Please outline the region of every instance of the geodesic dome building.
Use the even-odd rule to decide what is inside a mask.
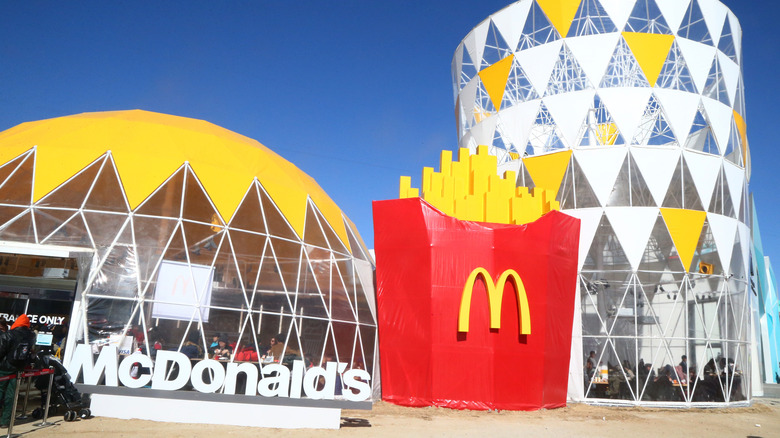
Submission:
[[[518,171],[517,185],[554,189],[562,210],[581,219],[578,320],[570,381],[571,398],[612,403],[742,403],[750,399],[749,274],[750,238],[747,192],[750,165],[741,64],[741,29],[735,15],[717,0],[521,0],[490,16],[467,35],[455,52],[452,65],[459,147],[489,146],[505,169]],[[595,357],[583,361],[593,350]]]
[[[240,351],[255,352],[254,362],[267,353],[270,338],[279,335],[284,347],[272,361],[303,360],[309,366],[333,360],[374,372],[376,329],[373,284],[373,262],[353,224],[313,179],[260,143],[204,121],[140,111],[83,114],[27,123],[0,133],[0,247],[5,259],[24,253],[27,258],[54,253],[73,261],[58,272],[79,282],[71,292],[72,310],[65,354],[66,363],[76,344],[89,343],[95,352],[103,345],[117,345],[120,352],[153,351],[158,340],[164,350],[181,350],[186,345],[194,345],[200,358],[211,357],[212,338],[222,337],[233,350],[225,360],[232,363]],[[27,277],[43,276],[50,259],[39,258],[30,263]]]

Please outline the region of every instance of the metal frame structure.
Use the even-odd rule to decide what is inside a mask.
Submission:
[[[735,15],[717,0],[521,0],[490,16],[471,31],[456,50],[452,64],[459,146],[475,150],[480,144],[489,146],[504,170],[517,171],[519,185],[555,190],[562,210],[581,219],[578,316],[583,322],[575,331],[570,388],[570,398],[596,403],[702,406],[748,403],[751,397],[749,267],[751,238],[748,193],[750,157],[746,133],[744,89],[741,73],[741,28]],[[596,370],[583,370],[583,355],[596,351]],[[676,364],[686,355],[693,374]],[[533,181],[532,175],[543,175],[547,181]]]
[[[237,344],[229,360],[244,346],[251,346],[261,358],[266,352],[259,347],[280,333],[284,338],[285,356],[291,354],[313,366],[334,360],[378,374],[376,348],[376,312],[373,287],[373,260],[350,221],[339,212],[348,239],[342,238],[311,197],[307,197],[302,234],[288,220],[289,211],[279,205],[266,189],[262,178],[256,177],[248,184],[233,215],[225,219],[191,163],[184,158],[178,168],[139,204],[132,209],[125,188],[133,182],[123,175],[111,150],[106,147],[98,157],[39,199],[34,198],[38,157],[46,152],[32,145],[30,149],[0,165],[0,241],[28,244],[43,248],[88,248],[95,256],[79,257],[80,284],[65,356],[66,364],[77,343],[101,344],[110,336],[133,337],[129,332],[138,324],[145,335],[134,347],[151,353],[159,336],[167,349],[180,350],[187,341],[193,339],[207,358],[212,336],[220,335]],[[162,264],[173,261],[187,267],[202,267],[212,272],[209,302],[203,300],[207,285],[197,282],[191,268],[189,278],[197,287],[185,319],[169,320],[152,317],[156,304],[182,304],[155,299],[155,290]],[[290,165],[298,174],[293,178],[309,178]],[[207,307],[210,317],[203,318]],[[130,125],[130,130],[143,128]]]

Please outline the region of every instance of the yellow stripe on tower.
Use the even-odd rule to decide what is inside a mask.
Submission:
[[[660,208],[661,212],[679,256],[687,273],[690,268],[706,217],[706,212],[682,209]]]
[[[568,150],[551,154],[525,158],[523,161],[536,187],[543,189],[547,189],[552,192],[551,197],[552,200],[556,199],[558,191],[562,182],[572,154],[572,150]]]
[[[513,55],[510,55],[505,58],[484,69],[478,73],[493,104],[497,111],[499,111],[503,98],[507,82],[513,63]]]
[[[655,86],[659,75],[668,56],[675,37],[671,35],[644,33],[624,32],[622,34],[629,47],[634,55],[651,86]]]
[[[537,2],[547,16],[550,21],[562,37],[566,37],[573,21],[580,6],[581,0],[537,0]]]

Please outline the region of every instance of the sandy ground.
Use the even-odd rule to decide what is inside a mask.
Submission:
[[[343,411],[341,430],[287,430],[189,424],[158,423],[149,421],[94,418],[65,423],[60,415],[49,419],[56,424],[45,428],[35,428],[32,421],[15,426],[13,432],[25,437],[127,437],[150,436],[173,437],[260,436],[269,433],[275,437],[393,437],[401,435],[419,437],[555,437],[584,436],[604,438],[662,437],[671,436],[714,437],[780,437],[780,399],[757,399],[750,408],[680,410],[637,408],[611,408],[574,404],[562,409],[527,412],[481,412],[459,411],[437,408],[405,408],[381,402],[376,404],[373,411]]]

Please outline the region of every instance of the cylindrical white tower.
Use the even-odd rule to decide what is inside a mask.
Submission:
[[[750,400],[749,333],[749,243],[747,188],[749,161],[741,64],[741,28],[734,14],[718,0],[521,0],[490,16],[469,33],[456,50],[452,66],[460,148],[487,144],[505,167],[518,169],[518,185],[537,186],[555,190],[562,209],[582,220],[580,252],[580,294],[581,336],[577,336],[569,391],[576,398],[635,404],[646,401],[695,405],[701,403],[745,403]]]

